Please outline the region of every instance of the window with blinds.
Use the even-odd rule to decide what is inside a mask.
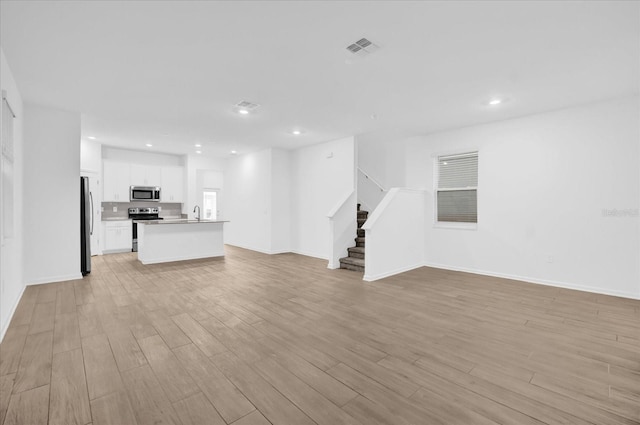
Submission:
[[[477,223],[477,196],[478,174],[478,152],[471,152],[462,154],[442,156],[437,158],[438,175],[436,191],[436,200],[437,222]]]

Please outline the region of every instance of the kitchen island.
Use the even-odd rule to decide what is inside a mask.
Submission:
[[[223,224],[228,221],[218,220],[194,220],[180,219],[178,220],[144,220],[136,221],[138,230],[138,259],[143,264],[150,264],[224,256]]]

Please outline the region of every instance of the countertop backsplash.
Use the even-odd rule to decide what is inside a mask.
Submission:
[[[183,218],[187,216],[182,214],[182,204],[178,203],[167,203],[145,202],[102,202],[102,220],[127,219],[128,217],[128,208],[135,207],[159,207],[160,209],[159,216],[165,218]],[[114,207],[118,210],[113,212]]]

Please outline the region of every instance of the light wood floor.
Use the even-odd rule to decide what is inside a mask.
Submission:
[[[360,273],[326,269],[326,262],[293,254],[269,256],[228,246],[226,258],[142,267],[133,253],[93,257],[93,273],[83,280],[27,287],[0,350],[0,424],[26,424],[140,424],[328,424],[465,424],[640,424],[640,302],[474,275],[424,268],[373,283],[362,282]]]

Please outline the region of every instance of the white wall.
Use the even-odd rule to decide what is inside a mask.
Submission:
[[[225,243],[267,253],[295,252],[320,258],[328,259],[331,251],[328,212],[354,190],[355,162],[355,140],[351,137],[289,151],[278,149],[269,149],[229,159],[225,171],[225,218],[231,221],[225,225]]]
[[[24,110],[24,193],[24,278],[27,284],[50,282],[81,278],[80,263],[80,114],[26,103]]]
[[[356,137],[358,167],[360,171],[357,176],[357,186],[358,202],[362,204],[362,209],[372,212],[389,190],[394,187],[405,187],[405,142],[406,138],[389,132],[385,133],[360,135]],[[379,187],[384,188],[382,192]]]
[[[609,294],[640,298],[640,247],[638,210],[640,203],[640,115],[638,96],[626,98],[495,123],[413,138],[407,142],[407,183],[410,187],[425,188],[430,192],[426,203],[425,260],[427,265],[468,271]],[[433,226],[433,186],[434,156],[465,151],[479,150],[478,230],[441,229]],[[603,210],[631,211],[631,215],[603,216]]]
[[[393,187],[401,187],[405,186],[405,161],[406,137],[391,133],[381,133],[379,134],[370,134],[360,135],[356,137],[357,146],[358,167],[371,176],[381,184],[387,190]]]
[[[271,170],[271,253],[291,252],[291,206],[290,202],[291,198],[291,159],[290,152],[280,149],[272,149]]]
[[[13,237],[1,241],[0,246],[0,341],[2,339],[25,286],[23,277],[22,256],[23,232],[22,224],[23,208],[23,181],[22,170],[24,165],[23,144],[23,131],[24,115],[22,98],[3,52],[0,48],[0,89],[6,91],[8,100],[16,116],[13,123],[14,160],[13,165],[13,214],[14,222]]]
[[[184,157],[180,155],[167,154],[154,152],[148,152],[133,150],[114,148],[116,147],[102,146],[102,158],[108,160],[138,164],[161,166],[184,166]]]
[[[425,199],[426,191],[398,188],[393,188],[387,194],[362,227],[365,231],[366,244],[365,249],[365,273],[363,280],[372,281],[420,267],[424,264],[425,250],[424,238],[425,230]]]
[[[81,140],[80,156],[81,158],[81,172],[87,172],[100,174],[102,170],[102,147],[100,143],[89,140]]]
[[[225,224],[225,243],[271,254],[271,177],[272,149],[262,151],[231,158],[228,162],[224,177],[226,191],[228,195],[225,199],[225,216],[230,222]]]
[[[190,155],[185,158],[185,163],[187,176],[186,181],[186,199],[183,208],[183,213],[187,213],[190,218],[194,218],[193,208],[198,204],[202,209],[202,187],[221,189],[218,195],[217,203],[223,219],[225,216],[223,182],[223,173],[225,166],[225,162],[220,159],[214,159],[199,155]]]
[[[329,223],[327,215],[338,203],[346,198],[355,188],[355,141],[353,137],[341,139],[298,149],[292,152],[291,157],[292,164],[291,175],[292,239],[291,243],[292,251],[298,253],[328,260],[331,254],[331,247]]]

